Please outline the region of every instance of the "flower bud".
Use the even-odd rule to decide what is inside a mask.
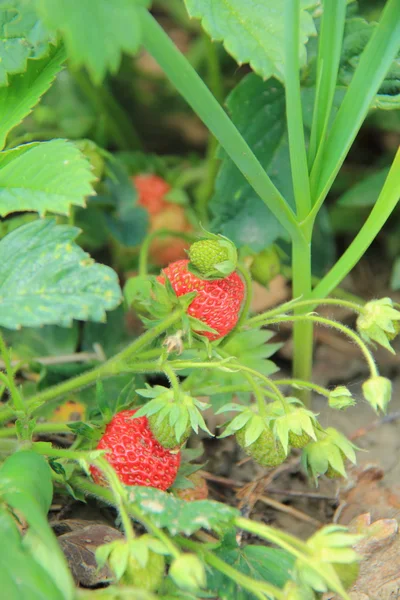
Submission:
[[[196,555],[187,553],[180,556],[173,561],[169,570],[169,574],[178,587],[182,589],[194,592],[200,588],[204,588],[206,584],[206,575],[203,563],[201,561]]]
[[[373,376],[362,384],[363,393],[365,398],[376,412],[380,410],[385,413],[387,406],[390,401],[392,390],[392,385],[390,380],[381,376]]]
[[[393,307],[393,301],[389,298],[382,298],[382,299],[371,301],[364,306],[362,311],[357,320],[357,328],[362,338],[368,342],[374,341],[381,345],[394,354],[394,351],[390,345],[389,341],[397,335],[397,323],[400,319],[400,312]]]
[[[328,403],[331,408],[338,410],[343,410],[347,408],[356,404],[352,397],[351,393],[346,386],[337,386],[334,390],[330,391],[328,399]]]

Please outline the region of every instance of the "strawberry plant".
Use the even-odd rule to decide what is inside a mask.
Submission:
[[[392,353],[400,319],[399,304],[386,297],[363,302],[339,287],[375,239],[400,200],[400,153],[373,178],[373,187],[357,182],[372,209],[339,259],[324,274],[318,265],[327,244],[325,202],[364,121],[372,115],[400,109],[400,3],[387,0],[378,21],[365,19],[357,2],[342,0],[175,0],[167,3],[145,0],[68,0],[10,0],[0,6],[2,41],[0,45],[0,350],[2,358],[0,374],[0,535],[8,542],[0,546],[0,587],[6,600],[253,598],[316,598],[327,590],[344,598],[358,568],[354,536],[339,525],[325,525],[306,541],[242,514],[236,506],[210,499],[196,451],[190,444],[200,433],[213,443],[230,436],[238,448],[267,472],[297,453],[311,482],[346,477],[346,467],[356,461],[356,447],[334,427],[323,428],[310,401],[311,392],[324,398],[332,410],[344,410],[357,402],[346,385],[327,389],[312,380],[314,326],[332,328],[356,345],[370,372],[362,386],[363,397],[376,412],[385,411],[391,398],[391,381],[380,373],[372,352],[377,344]],[[63,501],[91,499],[110,510],[122,537],[96,547],[97,565],[109,573],[105,586],[87,590],[75,581],[47,517],[55,494]],[[151,141],[154,131],[163,139],[170,106],[169,124],[186,103],[209,131],[205,158],[194,152],[172,154],[145,152],[143,128]],[[251,310],[253,279],[265,287],[280,272],[292,281],[292,299],[260,313]],[[280,376],[271,358],[281,345],[271,342],[274,325],[293,324],[293,377]],[[190,51],[181,52],[161,25],[167,17],[196,39]],[[319,313],[321,305],[347,308],[355,314],[354,328]],[[211,432],[210,415],[224,415],[220,431]],[[254,537],[256,544],[240,543],[242,531]],[[248,65],[236,80],[236,63]],[[224,67],[231,75],[224,89]],[[118,87],[130,101],[119,100]]]

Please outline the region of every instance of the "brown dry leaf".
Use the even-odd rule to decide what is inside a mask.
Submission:
[[[72,519],[64,522],[64,526],[72,530],[59,536],[58,540],[65,555],[76,584],[86,587],[93,587],[111,580],[113,576],[107,566],[99,570],[95,557],[95,553],[97,548],[102,545],[124,537],[122,533],[115,529],[107,525],[103,524],[90,523],[76,519]]]
[[[369,513],[373,521],[380,519],[393,518],[400,519],[400,489],[386,487],[383,482],[384,473],[382,469],[376,465],[367,464],[359,467],[354,467],[349,470],[349,480],[343,483],[339,493],[339,499],[340,503],[334,517],[334,521],[346,526],[355,518],[364,513]]]
[[[286,301],[290,298],[290,288],[287,279],[282,275],[278,275],[269,282],[269,289],[254,281],[253,282],[253,293],[251,305],[251,311],[254,313],[260,313],[268,309],[276,306]]]
[[[394,600],[400,598],[400,537],[398,531],[398,523],[396,519],[381,519],[372,523],[371,514],[367,513],[357,517],[350,523],[349,528],[352,533],[362,533],[365,537],[355,545],[355,549],[362,557],[359,574],[356,582],[348,592],[351,600]]]

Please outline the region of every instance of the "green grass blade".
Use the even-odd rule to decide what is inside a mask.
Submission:
[[[218,141],[264,202],[290,234],[293,237],[298,237],[298,227],[295,215],[290,207],[270,179],[250,148],[218,102],[187,60],[175,46],[156,21],[147,11],[143,10],[141,16],[145,48],[159,64],[178,91],[194,110]]]
[[[325,145],[318,153],[311,172],[311,192],[315,203],[310,218],[314,218],[325,198],[363,122],[385,76],[400,47],[400,0],[388,0],[382,14],[380,22],[361,56],[360,61],[342,104],[336,116]]]
[[[311,208],[310,188],[304,132],[301,101],[299,72],[300,68],[299,59],[300,4],[300,0],[287,0],[285,7],[285,13],[286,63],[285,67],[286,109],[290,156],[292,178],[298,219],[301,220],[306,218]]]
[[[346,0],[323,0],[323,11],[319,38],[317,68],[317,82],[310,141],[308,158],[310,169],[315,159],[318,149],[323,147],[334,96],[341,53],[346,13]]]
[[[400,198],[400,148],[397,153],[383,187],[376,203],[367,220],[358,234],[339,260],[323,279],[319,283],[314,289],[311,296],[315,298],[324,298],[337,287],[363,255],[383,226],[396,206]]]

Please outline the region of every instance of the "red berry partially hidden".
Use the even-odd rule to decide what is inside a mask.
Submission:
[[[135,176],[132,178],[138,194],[138,204],[146,208],[150,215],[155,215],[159,213],[167,207],[169,203],[164,197],[171,189],[170,185],[163,179],[157,175],[149,174],[141,174]]]
[[[172,485],[176,478],[180,463],[180,452],[172,452],[162,446],[154,437],[148,425],[147,417],[131,418],[137,410],[125,410],[115,415],[106,428],[105,432],[96,449],[109,449],[105,457],[115,470],[119,478],[125,485],[132,486],[137,485],[154,487],[165,491]],[[95,467],[91,467],[91,474],[96,484],[104,485],[104,475]]]
[[[177,297],[196,291],[197,295],[188,308],[188,314],[203,322],[211,328],[218,332],[215,334],[204,331],[197,332],[211,340],[215,340],[228,334],[236,326],[245,294],[245,286],[237,271],[222,279],[208,280],[201,280],[187,269],[188,260],[181,260],[173,263],[163,270],[163,275],[158,278],[160,282],[164,283],[164,275],[168,278]]]

